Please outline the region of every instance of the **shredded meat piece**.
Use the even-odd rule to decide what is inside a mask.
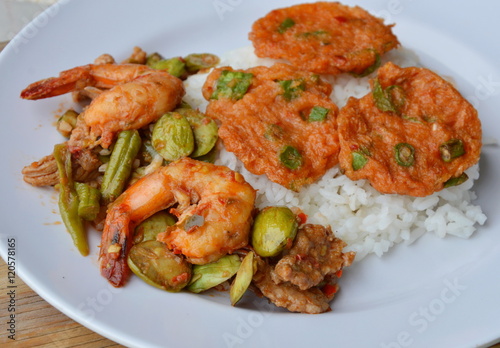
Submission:
[[[320,225],[308,224],[299,229],[292,248],[286,252],[286,253],[276,265],[273,275],[273,279],[276,283],[289,282],[304,290],[308,289],[321,283],[328,276],[334,275],[345,267],[351,264],[355,255],[353,252],[343,253],[342,251],[346,243],[335,237],[330,227],[326,228]]]
[[[57,164],[55,159],[52,154],[44,157],[38,161],[32,163],[22,169],[23,178],[25,182],[34,186],[53,186],[59,183],[59,178]],[[94,180],[99,174],[97,170],[102,163],[94,153],[89,150],[80,152],[78,158],[73,158],[73,163],[72,167],[73,173],[73,177],[76,181],[83,182]]]
[[[57,165],[55,159],[52,154],[44,157],[38,161],[32,163],[28,166],[25,166],[22,171],[24,181],[34,186],[52,186],[58,183],[59,179],[57,169]]]
[[[266,262],[258,257],[258,269],[253,278],[253,283],[264,296],[277,306],[285,308],[293,312],[298,312],[310,314],[319,314],[330,310],[329,302],[331,299],[318,288],[314,287],[307,290],[301,290],[290,283],[286,283],[276,284],[272,278],[272,267]]]
[[[90,148],[95,146],[96,141],[89,140],[91,132],[90,127],[86,124],[82,112],[77,119],[76,127],[72,130],[70,138],[67,143],[69,148],[72,153],[76,153],[86,148]]]
[[[92,171],[96,169],[102,164],[101,162],[95,153],[90,149],[84,149],[77,154],[76,161],[79,166],[86,171]],[[73,154],[73,159],[75,156],[75,154]]]
[[[137,64],[146,64],[147,57],[147,53],[141,49],[142,48],[136,46],[135,48],[134,46],[131,56],[121,63],[124,64],[128,63]]]
[[[94,60],[94,64],[115,64],[115,59],[109,54],[102,54]]]

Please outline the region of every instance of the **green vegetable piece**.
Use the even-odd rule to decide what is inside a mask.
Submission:
[[[220,61],[219,57],[213,54],[205,53],[201,54],[190,54],[184,58],[185,64],[186,64],[186,68],[189,73],[195,73],[201,70],[211,68],[217,65]]]
[[[307,39],[312,38],[323,40],[327,38],[331,38],[331,34],[328,31],[324,30],[315,30],[317,31],[305,32],[297,34],[296,35],[297,38]]]
[[[384,112],[390,111],[399,114],[404,106],[406,100],[406,96],[404,90],[401,86],[396,85],[392,85],[388,87],[384,90],[380,84],[379,80],[375,79],[374,81],[372,93],[375,103],[378,109]]]
[[[292,243],[297,233],[298,227],[298,223],[296,215],[287,207],[266,207],[258,213],[254,221],[251,234],[251,242],[254,249],[257,254],[262,257],[271,257],[276,256],[282,252],[286,247]]]
[[[319,106],[314,106],[311,110],[308,120],[310,122],[320,122],[325,120],[330,110],[330,109]]]
[[[99,213],[100,209],[100,204],[101,192],[96,188],[89,185],[85,183],[75,182],[75,188],[78,196],[79,202],[78,211],[78,215],[85,220],[90,221],[94,221]]]
[[[286,167],[292,170],[293,170],[297,169],[303,165],[303,160],[302,156],[299,151],[295,148],[289,145],[284,147],[279,155],[280,162]]]
[[[211,99],[219,99],[220,97],[225,98],[237,100],[241,99],[246,93],[252,82],[253,74],[236,71],[223,70],[217,82],[216,88],[211,97]]]
[[[146,65],[149,67],[153,68],[155,65],[155,64],[164,59],[159,53],[155,52],[147,56],[146,61]]]
[[[177,292],[184,288],[191,280],[192,272],[191,265],[183,257],[176,255],[162,242],[150,240],[136,244],[130,249],[127,261],[128,265],[134,274],[150,285],[171,292]]]
[[[291,80],[285,80],[277,81],[280,85],[283,91],[283,92],[282,96],[288,101],[290,101],[294,99],[299,97],[301,95],[302,91],[305,91],[306,87],[305,81],[302,79],[293,79]]]
[[[424,116],[423,117],[424,121],[428,122],[429,123],[434,123],[438,121],[439,119],[439,118],[435,116],[430,116],[426,115]]]
[[[440,145],[439,149],[442,160],[446,162],[451,162],[452,160],[465,154],[465,151],[462,140],[458,139],[452,139]]]
[[[282,34],[287,30],[295,25],[295,21],[294,20],[290,18],[287,18],[279,25],[278,30],[279,33]]]
[[[217,261],[203,265],[193,265],[193,273],[191,281],[186,289],[191,292],[198,293],[205,291],[220,284],[234,276],[240,267],[241,263],[240,259],[238,255],[226,255]]]
[[[398,164],[402,166],[407,167],[412,166],[414,163],[414,158],[415,150],[413,146],[409,144],[405,143],[399,143],[394,147],[395,153],[395,159]]]
[[[455,177],[451,178],[444,183],[443,187],[446,188],[447,188],[460,185],[461,184],[468,180],[469,176],[465,173],[463,173],[457,177]]]
[[[280,126],[276,124],[268,124],[266,128],[264,135],[265,138],[270,141],[276,141],[282,139],[284,135],[284,129]]]
[[[395,109],[389,98],[387,96],[378,79],[378,78],[374,79],[372,94],[376,105],[378,109],[384,112],[386,112],[390,111],[395,112]]]
[[[369,53],[374,55],[375,59],[373,64],[368,67],[363,71],[360,73],[352,73],[350,74],[356,77],[364,77],[369,75],[375,71],[380,67],[381,63],[381,57],[379,53],[374,49],[367,49],[362,51],[363,54]]]
[[[104,174],[103,181],[101,185],[101,192],[103,200],[107,204],[113,201],[122,193],[126,183],[128,180],[132,171],[133,162],[135,159],[141,147],[141,139],[138,130],[126,130],[119,133]]]
[[[70,137],[71,133],[76,126],[78,115],[78,113],[72,109],[69,109],[62,115],[59,118],[57,122],[57,129],[62,135],[66,137]]]
[[[192,109],[192,106],[187,102],[183,100],[181,100],[181,102],[178,107],[180,109]]]
[[[169,112],[162,116],[156,123],[153,129],[152,136],[152,144],[155,150],[167,161],[175,161],[181,158],[188,156],[193,152],[195,144],[193,132],[187,119],[181,114],[177,112]]]
[[[353,170],[356,171],[361,169],[367,164],[369,160],[366,156],[366,154],[362,151],[355,151],[351,153],[351,158],[352,156],[351,162]]]
[[[196,158],[207,154],[216,144],[218,137],[218,126],[214,120],[197,110],[183,108],[175,110],[186,118],[192,129],[195,143],[194,150],[190,155],[191,157]]]
[[[135,228],[134,235],[134,243],[136,244],[145,241],[152,240],[156,240],[157,235],[162,232],[165,232],[169,226],[173,226],[176,222],[176,220],[174,216],[165,211],[159,211],[142,222]]]
[[[163,59],[156,62],[152,67],[153,69],[165,71],[174,76],[181,78],[185,77],[187,74],[186,65],[184,61],[181,57],[173,57],[175,58]]]
[[[402,114],[404,115],[401,115],[402,118],[410,122],[415,123],[422,124],[423,122],[417,117],[413,117],[406,115]]]
[[[233,306],[240,300],[250,285],[257,267],[254,266],[254,254],[251,250],[244,258],[236,274],[236,276],[231,286],[230,291],[230,299]]]
[[[66,144],[59,144],[54,147],[53,155],[56,161],[58,170],[60,188],[58,206],[64,225],[71,236],[74,244],[77,248],[82,256],[88,256],[89,250],[85,228],[82,220],[78,213],[79,201],[72,177],[71,154],[67,148]]]

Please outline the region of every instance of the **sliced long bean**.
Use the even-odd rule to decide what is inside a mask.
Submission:
[[[112,202],[121,194],[126,183],[130,176],[132,170],[133,162],[139,152],[141,145],[141,139],[138,130],[127,130],[119,133],[118,137],[111,155],[111,157],[105,171],[101,188],[102,198],[106,204]]]
[[[85,228],[82,220],[78,213],[79,200],[72,177],[71,155],[67,148],[66,144],[59,144],[54,147],[53,154],[57,164],[59,176],[60,189],[58,206],[61,216],[66,228],[70,234],[76,247],[83,256],[88,256],[89,250]]]
[[[101,195],[100,191],[96,188],[89,185],[85,183],[75,182],[75,187],[78,197],[79,201],[78,212],[79,216],[85,220],[90,221],[95,220],[100,210],[100,199]]]

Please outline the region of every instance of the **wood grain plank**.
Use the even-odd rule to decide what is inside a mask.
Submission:
[[[49,304],[29,288],[18,276],[15,280],[16,299],[15,308],[16,332],[15,341],[8,338],[8,326],[9,316],[8,307],[10,299],[7,295],[8,289],[7,266],[4,260],[0,260],[0,346],[18,347],[65,348],[73,347],[86,348],[119,348],[123,346],[105,338],[74,321]]]

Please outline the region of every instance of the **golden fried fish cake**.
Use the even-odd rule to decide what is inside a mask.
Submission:
[[[337,74],[344,72],[350,72],[362,75],[370,73],[376,68],[380,61],[380,56],[390,50],[399,46],[398,38],[392,33],[392,25],[384,25],[383,20],[373,16],[360,7],[349,7],[336,2],[318,2],[304,4],[273,10],[263,17],[254,22],[249,37],[253,44],[257,56],[288,60],[294,65],[303,69],[318,73]]]
[[[338,122],[341,151],[339,157],[340,164],[348,177],[354,180],[367,179],[375,189],[383,193],[394,193],[415,196],[426,196],[447,187],[459,184],[466,180],[465,170],[479,161],[482,142],[481,124],[475,109],[452,85],[428,69],[415,67],[401,68],[391,63],[388,63],[378,70],[378,77],[372,80],[372,92],[360,99],[351,98],[339,113]]]
[[[270,180],[297,191],[305,184],[311,183],[324,174],[326,170],[338,163],[339,146],[336,122],[338,107],[328,98],[333,88],[316,74],[299,70],[291,65],[279,63],[269,68],[261,66],[243,70],[234,70],[228,67],[215,69],[208,77],[203,88],[203,95],[209,102],[206,111],[207,115],[220,121],[219,135],[228,151],[235,153],[249,171],[257,175],[266,174]]]

